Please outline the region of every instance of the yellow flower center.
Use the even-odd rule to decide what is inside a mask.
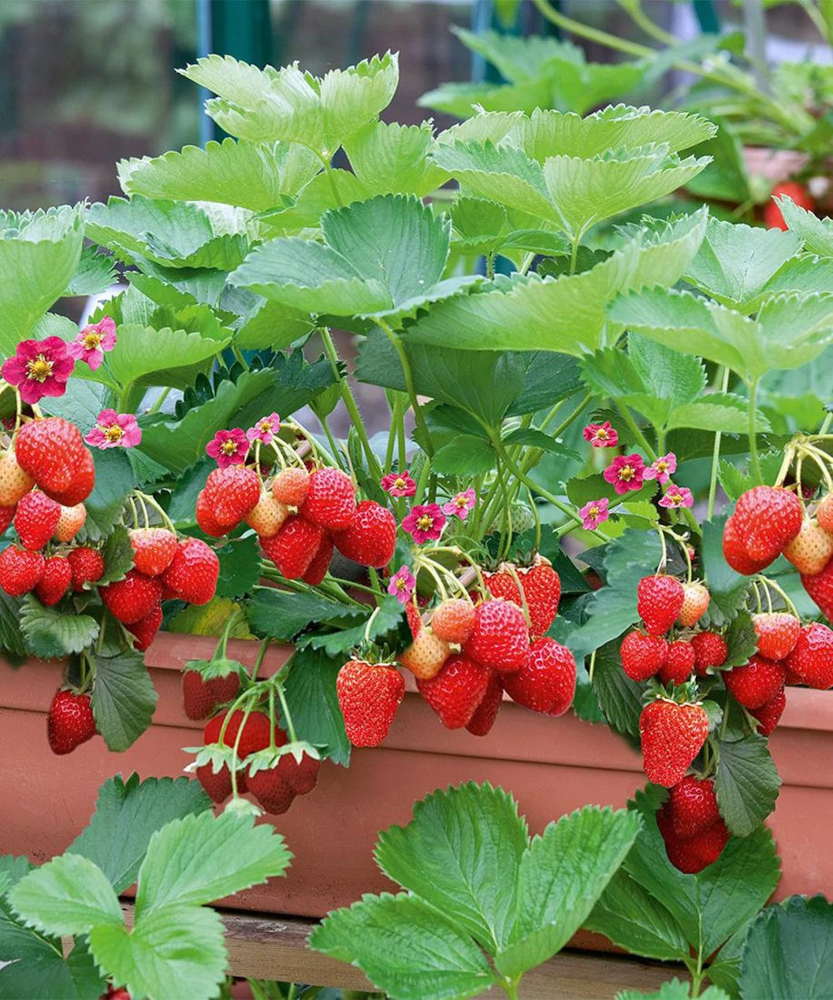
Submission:
[[[237,450],[237,443],[231,439],[227,439],[221,446],[221,451],[226,455],[230,456],[235,454]]]
[[[454,498],[454,502],[458,509],[463,509],[467,507],[467,498],[461,495]]]
[[[627,482],[631,481],[635,475],[635,471],[633,467],[629,465],[621,467],[619,474],[620,480]]]
[[[396,580],[395,586],[397,590],[402,591],[406,589],[407,585],[407,580],[400,578]]]
[[[45,357],[42,353],[35,358],[27,362],[27,377],[36,381],[43,382],[52,375],[53,362]]]
[[[91,332],[85,335],[84,342],[85,349],[92,350],[99,348],[102,339],[99,333],[95,332]]]
[[[657,470],[662,473],[667,472],[669,468],[669,464],[667,461],[659,460],[657,462]]]
[[[600,512],[600,508],[598,506],[594,506],[590,508],[588,514],[591,519],[595,519],[599,516]]]
[[[401,489],[405,487],[406,483],[404,479],[400,476],[395,479],[394,484],[395,487]]]
[[[271,432],[272,428],[270,421],[263,421],[259,426],[259,428],[262,433],[266,433]]]
[[[608,432],[603,428],[599,428],[596,433],[596,438],[600,440],[606,440],[608,437]]]
[[[124,433],[123,429],[118,424],[114,423],[104,429],[104,434],[108,441],[115,442],[113,441],[118,441],[123,437]]]
[[[421,530],[425,531],[430,529],[433,525],[433,519],[428,515],[421,515],[417,521],[417,527]]]

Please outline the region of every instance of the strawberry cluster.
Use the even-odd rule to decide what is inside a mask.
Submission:
[[[720,816],[712,779],[699,779],[693,776],[686,776],[670,790],[669,797],[657,813],[657,823],[664,842],[669,860],[680,871],[689,874],[697,873],[718,859],[730,836],[728,829]]]
[[[526,569],[504,563],[495,574],[484,574],[486,593],[481,601],[458,598],[443,599],[424,622],[414,603],[406,606],[413,641],[396,659],[416,677],[417,689],[447,729],[463,729],[482,737],[492,729],[502,703],[504,691],[516,702],[534,710],[555,716],[563,714],[572,702],[576,681],[576,664],[568,649],[545,635],[556,617],[561,590],[559,577],[548,561],[537,555],[534,564]],[[385,738],[405,691],[404,680],[394,664],[353,659],[343,666],[338,676],[338,696],[349,740],[356,746],[376,746]]]

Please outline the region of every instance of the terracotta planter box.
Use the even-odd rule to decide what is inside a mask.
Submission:
[[[419,696],[409,692],[383,747],[355,752],[350,769],[325,765],[314,793],[297,799],[288,814],[274,820],[295,856],[287,877],[234,898],[235,907],[316,918],[363,895],[392,888],[373,863],[372,850],[379,830],[410,819],[413,802],[435,789],[468,780],[489,781],[514,793],[534,833],[560,815],[588,803],[621,805],[644,780],[638,756],[604,726],[592,726],[569,715],[555,720],[507,703],[489,737],[477,739],[464,732],[447,732]],[[93,808],[98,785],[115,773],[176,777],[190,758],[180,748],[199,744],[200,724],[187,720],[181,709],[179,670],[188,659],[211,656],[216,639],[162,633],[146,655],[160,697],[154,724],[126,754],[110,754],[98,738],[65,757],[52,756],[45,737],[45,713],[61,677],[61,665],[34,661],[18,669],[0,667],[0,728],[4,757],[0,781],[3,822],[0,831],[0,853],[25,854],[39,863],[62,851],[85,824]],[[833,897],[833,861],[825,833],[833,826],[833,693],[794,689],[771,746],[784,783],[772,823],[785,870],[777,896],[820,892]],[[251,666],[258,648],[254,642],[231,641],[230,655]],[[283,664],[290,650],[273,648],[266,660],[267,673]]]

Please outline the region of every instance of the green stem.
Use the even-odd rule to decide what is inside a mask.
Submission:
[[[657,458],[657,454],[649,443],[643,432],[637,425],[626,404],[622,404],[617,401],[616,405],[633,437],[643,449],[652,462]]]
[[[240,348],[236,346],[232,346],[232,351],[236,359],[240,364],[244,371],[249,371],[249,366],[244,357]]]
[[[282,710],[287,727],[288,734],[290,738],[290,742],[297,742],[297,737],[292,718],[287,704],[283,687],[283,679],[276,680],[274,686],[277,692],[281,705]]]
[[[401,418],[401,398],[397,392],[394,400],[391,412],[391,422],[386,451],[384,470],[387,473],[391,472],[394,452],[398,435]],[[400,469],[400,473],[404,470]]]
[[[339,452],[338,444],[329,426],[327,418],[328,417],[322,416],[319,419],[323,429],[332,453],[332,459],[334,466],[339,464],[338,458]]]
[[[715,435],[708,499],[708,508],[707,519],[711,520],[713,516],[715,507],[719,464],[722,435],[719,430]],[[728,389],[730,375],[730,371],[727,366],[723,366],[721,385],[721,392],[725,394]]]
[[[644,11],[640,3],[633,5],[623,3],[619,0],[620,4],[630,16],[634,22],[639,27],[648,35],[664,46],[675,47],[680,44],[679,39],[654,22]]]
[[[403,371],[406,387],[417,425],[423,439],[423,449],[429,457],[433,457],[433,447],[423,413],[416,392],[409,360],[403,344],[400,337],[396,334],[385,320],[379,319],[378,324],[388,337],[397,352]]]
[[[510,981],[508,982],[500,983],[509,1000],[518,1000],[518,981]]]
[[[758,381],[757,379],[749,384],[749,426],[748,431],[751,468],[756,484],[762,484],[762,474],[758,452],[757,443],[756,408],[757,400]]]
[[[577,261],[577,256],[580,240],[580,235],[578,235],[573,238],[571,246],[570,266],[569,273],[570,275],[574,275],[576,271]]]
[[[368,567],[368,573],[372,588],[372,592],[379,597],[384,598],[384,594],[380,583],[378,573],[376,569],[372,567]]]
[[[171,387],[165,387],[160,393],[156,400],[148,412],[151,414],[158,412],[171,391]]]
[[[321,161],[328,179],[336,204],[339,208],[344,206],[340,196],[333,169],[328,157],[319,153],[319,158]]]

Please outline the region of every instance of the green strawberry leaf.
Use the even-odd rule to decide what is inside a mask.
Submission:
[[[782,782],[770,753],[767,740],[759,734],[753,734],[732,742],[723,740],[719,741],[719,756],[715,784],[715,790],[721,815],[732,833],[741,837],[749,836],[773,810]]]
[[[69,615],[54,608],[42,605],[33,594],[26,594],[20,606],[20,629],[28,649],[32,655],[45,659],[56,659],[80,652],[89,646],[97,639],[99,632],[98,622],[88,614]]]
[[[97,730],[102,736],[111,751],[122,752],[130,747],[150,725],[157,701],[157,695],[146,667],[141,653],[130,650],[109,656],[97,652],[92,654],[95,676],[91,698],[91,703]]]

